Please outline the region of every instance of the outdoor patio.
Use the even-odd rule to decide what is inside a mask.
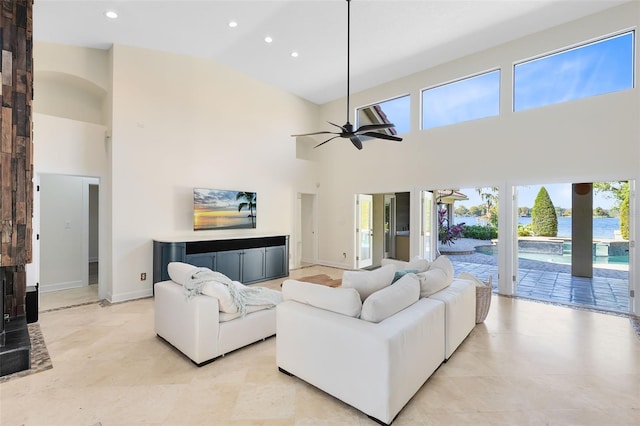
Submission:
[[[628,271],[603,267],[593,267],[593,278],[576,277],[571,275],[571,269],[570,265],[524,259],[520,258],[519,262],[518,283],[516,296],[567,305],[584,307],[601,310],[628,313],[628,302],[629,286]],[[450,246],[446,246],[440,249],[446,252],[454,266],[456,275],[462,272],[468,272],[483,280],[488,280],[489,274],[493,276],[494,293],[497,289],[498,273],[497,257],[474,252],[474,246],[482,244],[487,245],[488,241],[465,239],[460,239]]]

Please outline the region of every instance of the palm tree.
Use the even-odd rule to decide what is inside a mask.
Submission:
[[[256,206],[256,193],[252,192],[238,192],[236,196],[236,200],[246,200],[238,204],[238,212],[240,212],[243,208],[247,208],[250,212],[249,217],[255,217],[254,210]]]

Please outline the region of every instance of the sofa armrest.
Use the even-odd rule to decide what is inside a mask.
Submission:
[[[218,348],[219,320],[219,313],[218,298],[198,294],[187,301],[183,292],[183,287],[171,281],[155,283],[155,333],[164,339],[186,355],[196,364],[201,364],[214,358],[220,354]]]
[[[428,299],[422,299],[407,308],[377,324],[338,314],[291,300],[283,301],[277,308],[276,362],[277,366],[381,421],[389,423],[442,362],[444,349],[444,305],[440,302]]]

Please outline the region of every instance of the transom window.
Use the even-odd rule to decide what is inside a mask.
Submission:
[[[500,70],[495,70],[431,88],[422,91],[422,129],[428,129],[488,117],[499,115],[500,74]]]
[[[634,32],[632,31],[517,64],[514,67],[514,112],[598,95],[633,88],[634,48]]]
[[[386,133],[392,135],[407,133],[410,131],[410,95],[402,96],[363,107],[357,109],[357,127],[369,124],[380,124],[391,123],[396,126],[393,128],[379,131],[379,133]]]

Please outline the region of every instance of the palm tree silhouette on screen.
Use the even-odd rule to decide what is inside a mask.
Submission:
[[[236,200],[245,200],[238,204],[238,212],[240,212],[243,208],[247,208],[250,212],[249,217],[255,217],[254,210],[256,206],[256,193],[252,192],[238,192],[236,196]]]

